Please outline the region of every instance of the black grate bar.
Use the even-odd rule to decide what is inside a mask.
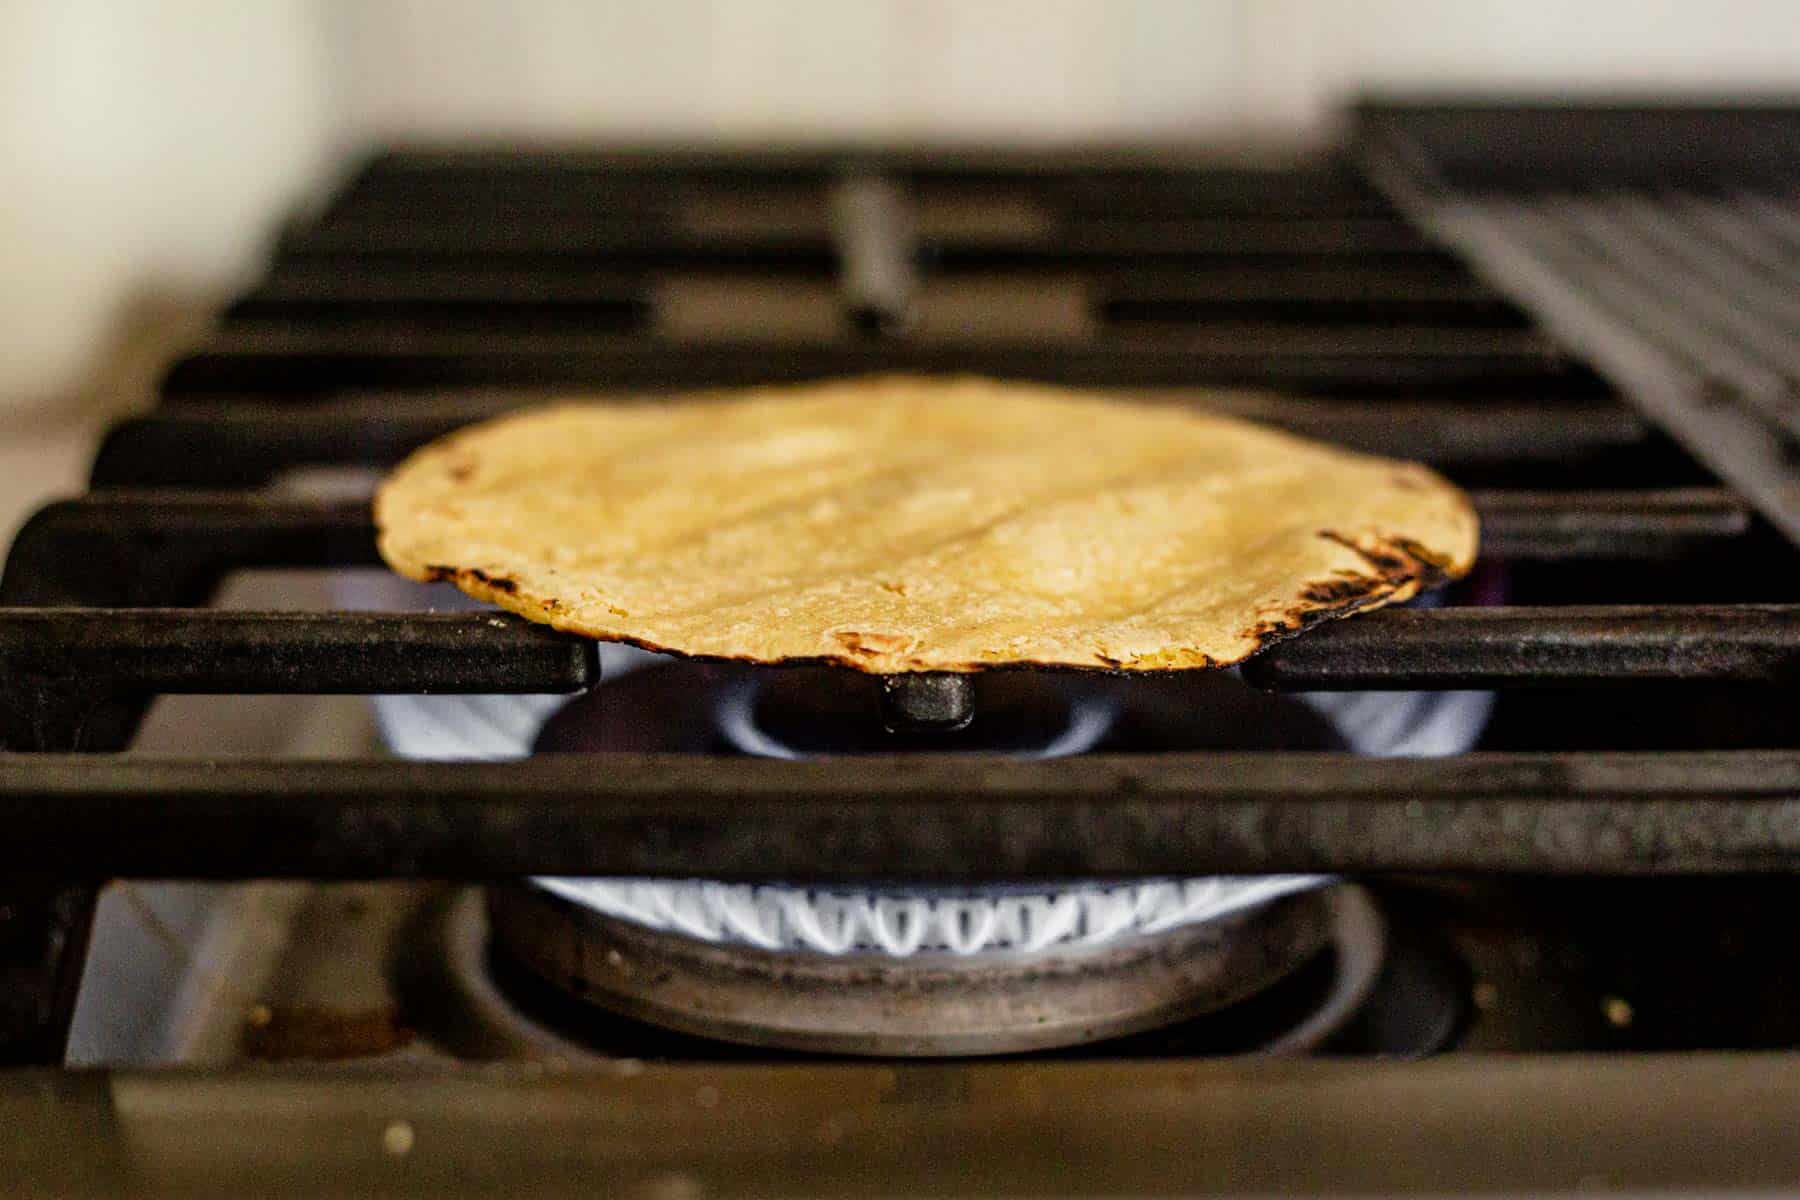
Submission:
[[[600,226],[634,218],[648,227],[680,225],[688,214],[710,208],[752,206],[771,196],[804,213],[842,170],[878,173],[901,184],[928,204],[947,202],[977,209],[1024,202],[1055,221],[1073,224],[1210,219],[1391,220],[1391,207],[1368,185],[1336,187],[1307,172],[1257,171],[1233,179],[1215,171],[1192,173],[1157,172],[1108,180],[1043,177],[1037,178],[957,180],[859,162],[836,164],[820,180],[755,184],[752,191],[685,182],[581,181],[354,187],[338,195],[316,219],[317,226],[393,225],[437,217],[455,222],[519,223],[547,218],[560,223],[586,219]]]
[[[367,501],[359,499],[318,499],[274,494],[120,490],[99,492],[55,503],[40,512],[20,534],[6,578],[20,587],[51,587],[71,570],[85,572],[116,560],[123,547],[141,558],[163,554],[167,571],[192,570],[205,563],[220,571],[236,567],[375,566],[374,531]],[[1535,561],[1665,559],[1732,542],[1750,530],[1748,511],[1728,492],[1707,488],[1669,491],[1577,492],[1569,493],[1477,492],[1473,498],[1483,523],[1484,554],[1497,558]],[[60,598],[46,591],[36,601],[53,602]],[[72,593],[60,599],[77,600],[85,593]]]
[[[476,297],[498,301],[575,300],[606,300],[635,295],[649,283],[650,276],[640,272],[600,272],[575,268],[546,273],[523,272],[501,264],[475,269],[445,270],[422,267],[371,268],[352,276],[303,264],[273,268],[256,286],[252,294],[278,300],[312,301],[326,299],[401,301],[414,299],[437,300]]]
[[[399,268],[441,271],[482,271],[500,265],[535,274],[552,274],[572,268],[609,274],[662,271],[749,274],[766,278],[829,278],[836,266],[829,243],[813,238],[787,238],[767,235],[757,238],[695,237],[667,244],[620,245],[615,249],[578,254],[569,251],[523,250],[506,255],[449,248],[427,252],[412,252],[318,246],[284,247],[276,269],[293,267],[350,274]]]
[[[1639,606],[1393,610],[1323,626],[1272,648],[1246,666],[1246,676],[1260,686],[1293,690],[1614,686],[1654,682],[1800,684],[1800,605],[1743,605],[1739,606]]]
[[[751,181],[789,182],[821,178],[844,161],[895,170],[916,180],[943,183],[988,182],[1059,185],[1072,181],[1127,185],[1192,171],[1199,184],[1239,189],[1263,184],[1276,188],[1288,174],[1287,163],[1221,163],[1216,152],[1204,147],[1077,147],[1051,150],[1023,149],[1015,145],[936,146],[923,153],[916,149],[838,146],[737,149],[559,145],[553,144],[515,146],[432,144],[394,145],[369,158],[356,177],[356,182],[462,179],[481,186],[532,180],[679,181],[735,186]],[[1311,159],[1291,160],[1293,171],[1315,185],[1354,189],[1360,180],[1333,161]]]
[[[539,275],[501,270],[438,271],[419,269],[337,271],[299,266],[275,273],[230,306],[224,315],[225,323],[280,320],[301,323],[379,319],[398,322],[426,320],[530,323],[533,327],[611,329],[643,324],[652,313],[646,276],[573,271]]]
[[[620,208],[595,200],[567,210],[514,214],[525,219],[502,220],[493,210],[461,204],[432,202],[386,211],[370,208],[355,210],[335,209],[291,226],[277,245],[278,257],[292,247],[316,246],[326,251],[371,249],[410,252],[415,250],[454,249],[459,241],[472,253],[484,253],[495,247],[554,249],[564,244],[627,245],[661,244],[687,236],[675,226],[676,206],[635,204]]]
[[[1102,345],[1067,342],[1014,347],[977,343],[938,342],[872,347],[851,340],[839,345],[769,343],[762,341],[724,342],[681,347],[683,354],[842,357],[845,369],[895,356],[926,358],[990,353],[1003,360],[1031,355],[1077,358],[1124,358],[1157,353],[1205,359],[1209,357],[1285,359],[1349,358],[1475,361],[1494,365],[1514,360],[1537,364],[1547,375],[1566,362],[1547,339],[1531,330],[1473,328],[1387,327],[1308,329],[1241,321],[1224,330],[1196,329],[1157,338],[1115,338]],[[387,354],[398,357],[426,354],[560,354],[631,359],[651,354],[668,359],[674,345],[612,335],[549,332],[494,338],[450,332],[398,332],[385,336],[318,330],[223,332],[206,343],[205,352],[224,355]],[[1259,339],[1253,347],[1243,344],[1246,336]]]
[[[0,870],[156,877],[495,877],[525,874],[607,874],[828,882],[879,879],[945,881],[1178,876],[1199,873],[1427,871],[1616,874],[1791,871],[1800,866],[1800,752],[1474,755],[1450,759],[1372,759],[1339,754],[1095,756],[1044,763],[958,755],[786,762],[663,755],[545,756],[509,763],[171,761],[39,755],[0,756]]]
[[[1052,259],[1062,261],[1181,258],[1241,260],[1368,262],[1393,260],[1443,262],[1447,256],[1413,227],[1397,217],[1326,218],[1296,217],[1269,219],[1258,217],[1153,216],[1119,221],[1105,216],[1090,216],[1067,223],[1051,238],[1039,243],[940,238],[926,242],[923,249],[935,261],[950,267],[1004,260]]]
[[[1199,171],[1149,170],[1010,181],[1012,186],[1033,190],[1070,217],[1100,217],[1115,221],[1142,217],[1215,216],[1337,218],[1391,216],[1391,204],[1351,169],[1307,168],[1234,170],[1213,165]],[[912,178],[924,182],[931,176],[915,171]]]
[[[439,255],[534,259],[560,257],[692,262],[722,255],[749,255],[759,258],[815,255],[828,244],[824,227],[814,233],[740,230],[727,240],[623,214],[545,214],[528,221],[483,220],[478,214],[459,220],[453,211],[440,220],[424,220],[417,214],[390,222],[332,219],[294,230],[280,243],[278,258],[288,263],[318,256],[362,256],[382,260],[430,259]],[[1160,216],[1122,221],[1097,216],[1070,222],[1042,241],[941,236],[921,242],[921,252],[950,267],[1001,256],[1008,261],[1168,258],[1373,260],[1386,259],[1444,261],[1444,255],[1410,225],[1394,217],[1273,219]]]
[[[624,266],[696,267],[712,263],[774,264],[830,263],[833,251],[826,230],[809,233],[744,229],[726,237],[668,227],[627,216],[614,220],[545,216],[521,222],[405,219],[388,224],[334,222],[295,229],[277,247],[277,263],[284,266],[321,260],[367,260],[370,264],[427,265],[449,261],[538,262],[567,269],[572,263],[595,261]]]
[[[1219,301],[1242,300],[1399,301],[1409,299],[1446,304],[1490,303],[1510,307],[1509,299],[1456,266],[1352,263],[1348,264],[1266,264],[1209,266],[1172,271],[1155,267],[1095,273],[1094,289],[1104,296],[1123,299]]]
[[[1516,560],[1609,559],[1616,560],[1672,558],[1735,540],[1751,531],[1751,511],[1737,496],[1725,489],[1697,488],[1656,491],[1590,491],[1568,492],[1491,491],[1474,493],[1473,499],[1480,516],[1483,553],[1496,558]]]
[[[1021,152],[1015,147],[934,148],[928,155],[860,147],[850,150],[706,153],[551,150],[532,151],[395,149],[368,163],[344,194],[476,194],[515,196],[552,192],[666,195],[698,190],[732,192],[747,187],[823,186],[844,165],[885,171],[923,189],[1025,191],[1062,198],[1068,203],[1177,205],[1180,211],[1267,213],[1271,206],[1306,214],[1387,211],[1384,199],[1344,162],[1310,159],[1233,167],[1207,152],[1186,155],[1173,151]]]
[[[553,693],[583,690],[599,680],[594,644],[503,613],[254,612],[188,609],[0,608],[0,674],[9,680],[64,680],[111,692],[229,694]]]
[[[1494,101],[1406,103],[1389,97],[1363,103],[1357,116],[1362,139],[1372,133],[1404,139],[1416,157],[1460,189],[1496,187],[1539,192],[1551,189],[1604,190],[1676,186],[1716,190],[1722,181],[1791,181],[1796,174],[1793,148],[1800,136],[1800,111],[1790,103],[1642,104],[1582,104]]]
[[[754,162],[747,156],[737,161],[656,161],[641,155],[636,161],[614,156],[588,158],[559,151],[541,156],[534,163],[435,163],[425,168],[402,165],[399,155],[371,164],[339,194],[345,199],[534,198],[541,196],[575,196],[643,205],[697,193],[731,193],[743,189],[823,187],[837,161],[819,153]]]
[[[378,565],[366,501],[320,501],[248,494],[160,491],[156,492],[104,492],[51,503],[32,516],[16,535],[0,579],[0,602],[17,605],[183,606],[202,602],[227,573],[238,568]]]
[[[732,187],[763,182],[789,184],[809,178],[821,180],[838,156],[829,150],[775,150],[725,153],[702,150],[583,149],[574,147],[511,148],[489,147],[411,146],[388,149],[371,158],[354,179],[352,187],[427,185],[433,187],[460,184],[481,188],[539,184],[595,183],[603,186],[687,184]]]
[[[684,270],[755,271],[766,274],[826,275],[835,267],[830,245],[819,236],[768,231],[725,237],[695,233],[658,240],[630,240],[625,236],[554,239],[545,233],[463,237],[450,230],[431,236],[410,225],[406,240],[379,241],[370,230],[295,233],[282,245],[277,265],[356,272],[400,266],[445,269],[487,268],[503,263],[523,271],[550,273],[577,265],[605,271]],[[1036,242],[1009,235],[981,241],[940,236],[919,240],[919,266],[932,272],[957,274],[999,270],[1090,269],[1113,270],[1134,265],[1379,261],[1414,266],[1454,266],[1454,258],[1429,245],[1336,246],[1295,237],[1284,242],[1270,234],[1255,242],[1235,242],[1222,237],[1181,234],[1178,230],[1142,229],[1137,224],[1060,234],[1055,240]]]
[[[214,406],[186,405],[123,421],[108,431],[90,475],[94,486],[254,486],[290,468],[313,465],[386,467],[417,447],[470,423],[552,398],[544,394],[516,393],[457,402],[376,395],[362,401],[297,407],[246,400]],[[1578,461],[1645,447],[1647,425],[1630,410],[1581,402],[1463,406],[1394,402],[1379,405],[1266,399],[1198,390],[1188,393],[1172,390],[1155,394],[1158,400],[1238,415],[1359,450],[1417,459],[1448,467]],[[596,395],[606,401],[643,400],[647,396]]]
[[[577,663],[592,646],[503,614],[266,613],[202,609],[0,608],[0,659],[33,678],[132,691],[297,693],[570,691],[593,681]],[[1800,605],[1639,606],[1384,610],[1325,626],[1271,648],[1245,668],[1252,683],[1284,690],[1631,686],[1648,682],[1790,684],[1800,678]],[[507,674],[507,656],[517,654],[516,674]]]
[[[611,218],[640,220],[650,225],[677,217],[682,200],[699,190],[685,185],[660,186],[625,183],[612,185],[598,182],[560,187],[501,188],[457,185],[387,188],[354,186],[336,195],[316,217],[317,223],[390,222],[446,216],[458,219],[486,218],[498,221],[532,220],[544,215],[604,214]]]
[[[648,298],[593,302],[493,303],[477,300],[415,301],[352,303],[321,302],[314,304],[282,301],[270,305],[255,297],[247,297],[231,305],[219,325],[237,332],[278,331],[301,327],[384,337],[401,331],[432,332],[479,332],[501,337],[522,332],[554,330],[588,333],[637,331],[651,323],[653,306]]]
[[[1196,264],[1178,271],[1148,267],[1094,272],[1090,286],[1096,311],[1102,319],[1117,322],[1205,321],[1224,324],[1249,320],[1357,324],[1411,324],[1465,327],[1520,328],[1527,323],[1523,313],[1503,295],[1475,279],[1457,264],[1379,260],[1338,263],[1280,263]]]
[[[595,386],[605,388],[719,386],[806,380],[890,370],[986,374],[1051,382],[1122,387],[1229,383],[1344,395],[1512,397],[1575,394],[1603,397],[1606,389],[1585,367],[1558,357],[1526,331],[1316,330],[1277,326],[1241,326],[1158,338],[1010,345],[903,342],[820,344],[761,342],[679,344],[645,339],[562,336],[492,338],[442,334],[355,336],[323,332],[216,336],[206,349],[174,364],[161,385],[166,397],[224,393],[306,396],[385,388]]]

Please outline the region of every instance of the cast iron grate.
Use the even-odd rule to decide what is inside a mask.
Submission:
[[[95,885],[110,876],[507,876],[528,873],[695,874],[737,879],[1089,877],[1208,871],[1788,872],[1800,864],[1800,755],[1791,736],[1742,748],[1497,750],[1449,760],[1379,761],[1344,755],[1133,755],[1029,765],[998,759],[777,763],[629,756],[505,764],[148,761],[125,753],[148,699],[163,692],[575,692],[598,681],[593,648],[503,615],[221,612],[204,607],[222,579],[245,567],[364,567],[377,561],[365,502],[300,498],[273,485],[316,467],[379,469],[447,429],[560,390],[635,392],[892,369],[979,372],[1093,384],[1175,403],[1213,403],[1311,435],[1431,461],[1475,490],[1491,558],[1512,573],[1512,607],[1381,612],[1274,647],[1251,674],[1269,688],[1596,688],[1594,705],[1644,704],[1645,691],[1750,712],[1780,729],[1800,676],[1797,556],[1735,491],[1719,482],[1343,165],[1248,169],[1116,159],[811,155],[774,159],[402,151],[374,159],[317,219],[288,233],[269,276],[228,310],[218,332],[168,373],[159,407],[114,427],[99,450],[89,494],[47,506],[18,535],[0,582],[0,797],[8,822],[1,1059],[57,1059]],[[1220,384],[1289,392],[1213,395]]]

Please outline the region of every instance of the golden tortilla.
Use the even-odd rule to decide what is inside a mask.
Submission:
[[[1403,600],[1472,566],[1478,524],[1466,496],[1425,466],[1359,454],[1194,409],[1136,404],[1049,387],[979,380],[893,377],[764,389],[658,405],[562,404],[507,416],[452,433],[414,453],[385,481],[374,504],[381,555],[405,577],[453,581],[466,593],[565,631],[689,655],[762,663],[831,662],[872,672],[969,671],[1024,663],[1128,671],[1228,666],[1317,620]]]

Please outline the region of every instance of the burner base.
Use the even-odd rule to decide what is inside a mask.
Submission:
[[[1371,988],[1381,960],[1382,924],[1362,889],[1344,886],[1289,897],[1215,922],[1101,946],[1027,955],[919,955],[902,961],[867,955],[830,956],[776,952],[707,943],[609,918],[533,888],[506,886],[488,892],[489,917],[499,950],[557,990],[609,1011],[699,1036],[765,1048],[858,1055],[922,1057],[1009,1053],[1074,1046],[1164,1026],[1247,1000],[1332,948],[1339,958],[1336,982],[1319,1007],[1268,1048],[1295,1052],[1316,1046],[1351,1016]]]

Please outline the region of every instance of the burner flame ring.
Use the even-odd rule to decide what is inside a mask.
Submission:
[[[1363,889],[1341,884],[1255,905],[1204,924],[1048,952],[967,956],[925,953],[901,959],[878,955],[801,954],[716,944],[612,918],[537,887],[499,886],[488,890],[489,917],[497,948],[534,977],[600,1008],[698,1036],[769,1048],[855,1055],[934,1057],[1046,1050],[1132,1034],[1222,1009],[1254,997],[1332,946],[1339,964],[1331,991],[1310,1017],[1270,1044],[1277,1052],[1298,1052],[1319,1044],[1359,1007],[1379,970],[1386,930]]]

